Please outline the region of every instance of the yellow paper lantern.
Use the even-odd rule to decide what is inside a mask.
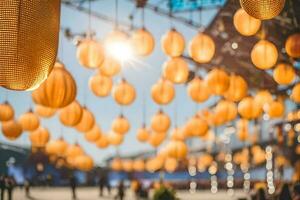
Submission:
[[[273,101],[273,99],[272,95],[269,91],[265,90],[261,90],[256,93],[254,98],[256,105],[262,107],[260,108],[264,108],[265,105]]]
[[[18,121],[24,131],[32,131],[36,130],[39,126],[40,125],[40,121],[38,117],[35,113],[32,112],[32,110],[30,110],[24,114],[20,116]]]
[[[213,40],[210,36],[203,33],[199,33],[190,41],[189,48],[189,54],[192,58],[195,61],[199,63],[206,63],[210,62],[213,57],[215,53],[215,44]]]
[[[122,115],[121,115],[115,119],[114,120],[112,123],[111,127],[112,131],[114,131],[116,133],[123,135],[127,133],[130,129],[130,124],[127,118]]]
[[[253,97],[246,97],[242,99],[238,105],[238,111],[241,116],[246,119],[250,119],[249,120],[258,118],[261,115],[262,111],[262,107],[256,103],[256,102]]]
[[[213,94],[220,95],[224,94],[228,89],[229,88],[230,80],[228,74],[224,71],[220,69],[216,68],[212,69],[207,75],[205,79],[205,81],[207,85],[210,89]]]
[[[113,159],[110,165],[112,169],[112,170],[117,171],[121,171],[123,169],[122,160],[118,158],[114,158],[116,159]]]
[[[205,101],[210,97],[210,93],[211,93],[209,88],[206,84],[205,81],[201,80],[197,75],[193,80],[189,82],[187,89],[188,94],[191,98],[191,99],[197,103],[201,103]]]
[[[290,97],[294,102],[299,103],[300,103],[300,83],[297,84],[293,87],[292,92]]]
[[[174,83],[181,84],[179,83],[184,83],[187,81],[189,73],[189,69],[188,65],[184,59],[180,57],[173,57],[164,63],[163,68],[163,76],[168,80]]]
[[[227,122],[234,120],[237,116],[237,109],[236,104],[230,101],[222,100],[220,101],[219,101],[215,108],[215,114],[220,116]]]
[[[143,28],[137,30],[133,33],[131,38],[131,42],[133,46],[135,54],[139,55],[140,56],[147,56],[151,54],[154,48],[155,44],[155,40],[153,36],[147,29],[143,27]]]
[[[109,142],[109,144],[116,146],[118,146],[122,144],[124,140],[124,136],[121,134],[115,133],[112,131],[110,131],[107,136],[107,138]]]
[[[242,35],[247,36],[251,36],[256,34],[259,29],[261,25],[261,21],[260,20],[253,17],[248,14],[247,13],[244,9],[240,8],[241,9],[238,9],[234,15],[233,20],[234,25],[237,31]]]
[[[163,52],[167,55],[171,57],[177,57],[181,55],[182,55],[183,52],[185,47],[185,41],[183,35],[176,31],[176,29],[172,29],[166,33],[161,39],[161,45]]]
[[[205,136],[207,132],[209,127],[208,126],[207,122],[198,115],[197,115],[193,117],[186,123],[186,128],[189,135],[194,136],[201,136],[199,137]]]
[[[72,145],[68,145],[68,146],[65,152],[65,156],[68,158],[74,158],[76,157],[84,154],[84,152],[80,145],[76,143],[77,144]]]
[[[225,92],[224,97],[228,100],[232,101],[237,102],[244,98],[247,95],[248,91],[248,85],[246,81],[241,76],[235,75],[230,75],[229,80],[229,87],[227,91]]]
[[[100,128],[97,124],[94,124],[93,128],[90,130],[84,133],[85,139],[90,142],[96,142],[100,137],[101,139],[102,133],[102,132]]]
[[[167,147],[169,154],[170,157],[178,159],[182,159],[186,158],[188,151],[187,145],[182,141],[171,141],[168,145]]]
[[[56,110],[57,109],[47,107],[40,105],[36,105],[35,108],[35,110],[34,110],[36,114],[37,114],[41,117],[49,118],[53,116],[55,114]]]
[[[106,136],[107,135],[102,135],[96,142],[97,147],[101,148],[102,149],[107,148],[109,146],[109,142]]]
[[[99,68],[104,60],[104,50],[101,44],[93,39],[88,38],[81,41],[80,42],[77,48],[77,52],[76,55],[78,60],[80,64],[81,65],[87,68]]]
[[[270,118],[276,118],[283,117],[285,109],[285,106],[283,102],[281,101],[272,101],[267,104],[266,104],[265,108],[265,112],[268,114]]]
[[[5,101],[4,103],[0,104],[0,121],[3,122],[12,120],[14,117],[14,110],[12,106],[11,106],[9,102]]]
[[[89,171],[94,167],[94,163],[93,159],[89,156],[85,155],[80,155],[75,158],[75,166],[80,170],[85,171]]]
[[[300,33],[295,33],[288,37],[288,38],[285,44],[285,48],[288,55],[294,58],[300,58]]]
[[[256,43],[252,49],[251,54],[251,59],[253,64],[258,68],[264,70],[272,68],[276,63],[278,58],[278,53],[277,49],[275,45],[269,41],[265,40],[260,40],[260,41]]]
[[[178,167],[178,163],[176,159],[174,158],[167,158],[165,161],[164,165],[164,169],[169,173],[173,173],[177,168]]]
[[[66,150],[68,146],[68,144],[61,138],[57,140],[52,140],[47,143],[46,146],[46,153],[48,153],[50,155],[55,155],[60,156],[64,155]]]
[[[122,162],[123,170],[126,172],[132,172],[133,170],[133,161],[131,160],[123,160]]]
[[[83,110],[80,104],[76,100],[72,102],[72,103],[65,107],[60,110],[59,118],[62,124],[63,124],[66,126],[76,126],[81,121],[83,114]]]
[[[285,85],[289,84],[293,82],[296,76],[295,70],[294,70],[293,66],[287,63],[281,63],[277,65],[273,72],[273,77],[276,82],[281,85]]]
[[[119,62],[114,58],[112,56],[106,55],[106,56],[103,63],[102,64],[99,70],[100,70],[100,73],[105,76],[110,77],[117,75],[121,70],[121,66]]]
[[[153,132],[150,136],[148,140],[148,142],[151,146],[156,148],[156,147],[160,146],[165,139],[166,138],[166,134],[164,133],[159,133]]]
[[[237,136],[239,140],[244,142],[248,140],[249,136],[249,121],[245,119],[240,119],[237,123]]]
[[[137,159],[133,161],[133,167],[134,171],[139,172],[143,172],[145,169],[145,164],[144,160],[140,159]]]
[[[93,113],[92,113],[85,107],[83,107],[83,110],[82,117],[80,121],[75,127],[78,131],[82,132],[86,132],[92,129],[95,123],[95,119]]]
[[[167,132],[171,124],[171,122],[170,117],[161,110],[160,110],[152,117],[151,122],[151,129],[156,132],[161,133]]]
[[[16,140],[22,133],[22,127],[18,122],[14,120],[12,120],[8,121],[2,122],[2,132],[5,137],[10,140]]]
[[[39,128],[29,134],[29,138],[31,142],[33,148],[34,147],[40,148],[45,147],[45,146],[48,142],[50,138],[50,135],[47,129],[42,127],[39,127]]]
[[[152,158],[148,160],[147,159],[146,166],[147,171],[151,172],[152,173],[162,168],[164,163],[164,160],[163,159],[159,157],[154,157],[156,158]]]
[[[112,95],[114,99],[118,104],[123,105],[128,105],[132,104],[136,97],[136,95],[135,88],[129,83],[124,79],[122,79],[121,82],[114,86],[112,91]]]
[[[100,73],[97,73],[89,79],[89,87],[91,91],[92,91],[94,95],[101,97],[105,97],[109,95],[111,91],[113,83],[112,78],[107,76],[105,76]]]
[[[169,81],[163,78],[161,78],[158,82],[153,85],[151,89],[151,94],[152,98],[157,104],[164,105],[168,104],[174,99],[175,95],[175,90],[173,84]]]
[[[137,134],[136,136],[137,140],[141,142],[145,142],[149,139],[150,135],[150,131],[144,126],[142,127],[137,130]]]

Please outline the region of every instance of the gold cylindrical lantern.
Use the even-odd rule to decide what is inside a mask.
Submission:
[[[211,92],[209,88],[205,82],[206,81],[201,80],[197,75],[193,80],[189,82],[187,89],[188,94],[194,102],[201,103],[207,100],[210,96]]]
[[[0,27],[0,50],[1,54],[0,65],[0,86],[13,90],[31,90],[37,88],[48,76],[52,69],[56,59],[59,38],[60,16],[60,0],[28,1],[11,0],[9,1],[0,1],[0,14],[1,12],[0,22],[3,26]]]
[[[255,44],[251,52],[251,58],[252,62],[257,68],[265,70],[268,69],[272,68],[276,63],[278,58],[278,52],[276,46],[272,43],[266,40],[261,40]]]
[[[288,38],[285,44],[285,48],[288,55],[294,58],[300,58],[300,33],[295,33],[288,37]]]
[[[5,101],[4,103],[0,104],[0,120],[1,122],[8,121],[12,120],[14,117],[14,109],[10,104],[9,102]]]
[[[164,105],[168,104],[173,100],[175,96],[175,92],[174,85],[169,81],[163,78],[161,78],[158,82],[153,85],[151,89],[151,94],[152,98],[157,104]]]
[[[287,63],[279,63],[275,68],[273,72],[273,77],[276,82],[281,85],[285,85],[289,84],[293,82],[296,76],[295,70],[294,70],[293,66]]]
[[[133,34],[131,38],[131,42],[133,46],[134,53],[140,56],[147,56],[151,54],[154,48],[155,44],[155,40],[152,34],[145,28],[141,28],[141,29],[136,30]]]
[[[91,91],[92,91],[94,95],[101,97],[105,97],[109,95],[111,91],[113,83],[112,78],[107,76],[102,75],[102,73],[96,73],[96,74],[92,76],[89,80],[89,87]]]
[[[167,55],[171,57],[176,57],[182,55],[183,52],[185,47],[185,41],[183,35],[178,32],[174,29],[172,29],[166,33],[161,39],[161,45],[163,52]]]
[[[86,132],[92,129],[95,123],[95,119],[93,113],[88,110],[87,108],[83,107],[83,110],[82,117],[80,121],[75,127],[78,131],[82,132]]]
[[[190,41],[189,48],[189,54],[193,59],[195,61],[199,63],[206,63],[210,62],[213,57],[215,53],[215,44],[213,40],[210,36],[203,33],[199,33]]]
[[[18,138],[22,133],[22,127],[18,122],[14,120],[9,120],[11,121],[6,121],[2,123],[2,132],[5,137],[10,140],[14,140]]]
[[[76,100],[72,102],[72,103],[65,107],[60,110],[59,118],[62,124],[63,124],[66,126],[75,126],[80,122],[83,115],[83,110],[81,106],[78,102],[77,100]]]
[[[183,58],[179,57],[174,57],[170,59],[163,64],[163,77],[170,81],[177,84],[184,83],[187,81],[189,73],[189,68],[187,63]]]
[[[23,130],[26,131],[32,131],[36,130],[39,126],[40,125],[40,121],[38,117],[35,113],[32,112],[32,110],[29,110],[29,111],[20,116],[18,120],[19,124],[21,125]]]
[[[128,105],[132,104],[136,97],[136,92],[134,87],[124,79],[122,79],[121,82],[114,86],[113,85],[112,95],[114,99],[118,104],[123,105]]]
[[[247,13],[244,9],[241,8],[235,12],[233,19],[234,25],[237,31],[242,35],[247,36],[251,36],[256,34],[259,29],[261,25],[261,21],[260,20],[253,17],[248,14]]]

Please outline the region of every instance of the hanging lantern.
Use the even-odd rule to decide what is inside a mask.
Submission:
[[[300,83],[297,84],[293,87],[292,92],[290,97],[294,102],[299,103],[300,103]]]
[[[171,140],[182,141],[186,140],[185,139],[185,136],[182,128],[179,128],[178,127],[174,128],[171,132]]]
[[[90,78],[89,83],[89,87],[91,91],[92,91],[94,95],[101,97],[105,97],[109,95],[111,91],[113,83],[112,79],[113,78],[102,75],[102,73],[96,73],[95,75]]]
[[[160,110],[152,117],[151,122],[151,129],[154,131],[159,133],[163,133],[167,132],[171,124],[171,122],[170,117],[161,110]]]
[[[121,134],[115,133],[112,131],[111,130],[107,136],[107,138],[109,142],[109,144],[116,146],[118,146],[122,144],[124,140],[124,136]]]
[[[251,51],[251,58],[252,62],[256,67],[260,69],[265,70],[272,68],[276,63],[278,58],[278,52],[276,46],[272,43],[266,40],[261,40],[255,44]]]
[[[226,123],[227,122],[234,120],[237,116],[237,108],[234,102],[224,100],[220,100],[217,105],[216,104],[215,111],[216,115],[222,116]]]
[[[122,115],[121,115],[115,119],[114,120],[112,123],[112,127],[111,125],[112,131],[114,131],[116,133],[123,135],[127,133],[130,129],[130,124],[126,117],[125,117]]]
[[[109,142],[106,136],[107,135],[102,135],[96,142],[95,144],[98,145],[96,146],[102,149],[107,148],[109,146]]]
[[[36,105],[35,108],[35,110],[34,110],[36,114],[37,114],[41,117],[49,118],[53,116],[55,114],[56,110],[56,109],[51,108],[40,105]]]
[[[255,35],[260,28],[261,24],[261,22],[260,20],[253,17],[248,14],[247,13],[244,9],[240,8],[241,9],[238,9],[234,15],[233,20],[234,25],[237,31],[242,35],[246,36],[250,36]]]
[[[111,45],[118,44],[128,41],[128,36],[126,32],[125,34],[125,32],[118,29],[114,29],[113,31],[108,34],[105,38],[104,43],[105,43],[105,47],[107,47]]]
[[[281,63],[277,65],[273,72],[273,77],[276,82],[281,85],[287,85],[293,82],[296,76],[295,70],[294,70],[293,66],[287,63]]]
[[[195,61],[199,63],[207,63],[211,61],[215,53],[215,44],[213,40],[210,36],[203,33],[198,33],[191,41],[189,45],[189,54],[192,58]]]
[[[204,120],[198,115],[197,115],[188,120],[188,121],[185,128],[187,129],[188,135],[195,136],[201,136],[199,137],[205,136],[209,128],[207,122]]]
[[[0,42],[1,44],[0,49],[1,55],[0,66],[0,86],[13,90],[33,90],[46,80],[53,67],[56,58],[58,46],[60,21],[60,10],[61,0],[46,1],[20,1],[15,0],[11,1],[2,1],[0,8],[1,15],[0,24],[4,25],[0,28],[1,35]]]
[[[183,52],[185,47],[185,41],[183,35],[176,31],[177,30],[173,28],[164,35],[161,39],[161,45],[163,52],[167,55],[171,57],[177,57],[181,55],[182,55]]]
[[[63,124],[66,126],[76,126],[81,121],[83,114],[83,110],[80,104],[76,100],[72,102],[72,103],[65,107],[60,110],[59,118],[62,124]]]
[[[237,123],[237,136],[240,141],[244,142],[248,140],[249,134],[249,121],[245,119],[240,119]]]
[[[273,18],[280,14],[280,13],[284,7],[285,3],[285,0],[240,0],[241,7],[251,16],[258,19],[265,20]]]
[[[84,171],[88,171],[92,170],[93,166],[94,168],[94,163],[93,159],[89,156],[85,155],[80,155],[75,158],[75,166],[80,170]]]
[[[265,107],[265,111],[269,116],[271,118],[276,118],[283,117],[285,109],[285,106],[283,102],[281,101],[272,101],[268,103],[267,103]]]
[[[68,145],[68,146],[65,152],[65,156],[68,158],[76,158],[76,157],[84,154],[84,152],[80,145],[76,144],[72,145]]]
[[[227,91],[225,92],[224,97],[228,100],[232,101],[237,102],[244,98],[247,95],[248,91],[248,86],[246,81],[240,76],[236,75],[232,74],[234,75],[230,75],[229,80],[229,87]]]
[[[148,30],[143,27],[143,28],[136,30],[133,34],[131,38],[131,40],[134,50],[135,54],[139,55],[140,56],[146,56],[150,55],[153,51],[155,44],[155,40],[153,36]]]
[[[80,40],[79,46],[78,44],[76,55],[78,60],[80,64],[81,65],[87,68],[99,68],[104,60],[104,50],[101,44],[93,39],[87,38],[81,41]]]
[[[175,57],[171,58],[163,64],[163,74],[164,78],[174,83],[181,84],[179,83],[184,83],[187,81],[189,73],[189,69],[188,65],[184,59],[180,57]]]
[[[99,70],[100,70],[100,73],[105,76],[110,77],[117,75],[121,70],[121,66],[119,62],[120,61],[118,61],[114,58],[111,56],[107,56],[106,54],[106,56],[103,63],[102,64]]]
[[[300,58],[300,33],[296,33],[292,35],[288,37],[288,38],[285,44],[285,49],[287,53],[290,57],[296,58]]]
[[[162,144],[162,143],[166,138],[166,134],[164,133],[159,133],[153,132],[150,136],[148,140],[148,142],[152,147],[156,148]]]
[[[5,101],[4,103],[0,104],[0,121],[3,122],[13,120],[14,116],[14,110],[12,106],[11,106],[9,102]]]
[[[269,91],[265,90],[261,90],[257,92],[254,98],[256,105],[257,106],[261,106],[259,107],[264,108],[265,105],[273,101],[273,99],[272,95]]]
[[[32,97],[35,103],[48,107],[53,108],[61,108],[66,106],[73,102],[75,99],[77,91],[77,88],[76,83],[71,74],[64,68],[63,64],[56,62],[54,67],[51,73],[47,79],[43,84],[41,84],[39,88],[32,92]]]
[[[80,121],[75,127],[78,131],[82,132],[86,132],[92,129],[95,123],[95,119],[93,113],[92,113],[85,107],[83,107],[83,110],[82,117]]]
[[[137,134],[136,136],[137,140],[141,142],[145,142],[149,139],[150,135],[150,133],[148,129],[144,126],[142,127],[137,130]]]
[[[46,149],[45,149],[47,154],[52,155],[56,155],[60,156],[64,155],[66,150],[68,146],[68,144],[61,138],[57,140],[52,140],[47,143],[46,145]]]
[[[175,95],[175,90],[173,84],[169,81],[163,78],[161,78],[158,82],[153,85],[151,89],[151,94],[152,98],[157,104],[164,105],[168,104],[174,99]]]
[[[169,155],[170,157],[178,159],[182,159],[186,158],[188,151],[187,145],[184,142],[180,141],[171,141],[168,145],[168,149]]]
[[[145,164],[144,160],[140,159],[136,159],[135,161],[134,159],[133,166],[134,171],[139,172],[143,172],[145,169]]]
[[[102,136],[102,132],[100,128],[97,124],[94,124],[93,128],[90,130],[84,133],[85,139],[90,142],[95,142],[101,138]]]
[[[193,80],[189,82],[187,89],[188,94],[191,98],[191,99],[197,103],[201,103],[207,100],[210,96],[210,90],[204,81],[202,80],[197,76],[193,79]]]
[[[22,133],[22,127],[18,122],[14,120],[12,120],[8,121],[2,122],[2,132],[5,137],[10,140],[16,140]]]
[[[110,165],[112,170],[117,171],[121,171],[123,169],[122,160],[118,158],[114,158],[116,159],[113,159]]]
[[[45,147],[45,146],[48,142],[50,138],[50,135],[47,129],[42,127],[39,127],[39,128],[32,132],[30,132],[29,137],[30,140],[33,148],[34,147],[40,148]]]
[[[210,89],[213,94],[220,95],[224,94],[228,89],[229,88],[230,80],[228,74],[224,71],[220,69],[216,68],[212,69],[207,75],[205,79],[205,81],[207,85]]]
[[[159,157],[154,157],[156,158],[152,158],[148,160],[147,159],[146,166],[146,170],[152,173],[162,168],[164,163],[164,160],[163,159]]]
[[[18,121],[24,131],[32,131],[36,130],[39,126],[40,125],[40,121],[38,117],[35,113],[32,112],[32,110],[29,110],[28,112],[20,116]]]
[[[132,172],[133,168],[133,161],[131,160],[123,160],[122,163],[123,170],[126,172]]]
[[[174,158],[167,158],[165,161],[164,165],[164,169],[169,173],[173,173],[177,168],[178,167],[178,163],[176,159]]]
[[[256,101],[252,98],[254,97],[246,97],[242,99],[238,105],[238,111],[241,116],[246,119],[250,119],[249,120],[258,118],[261,115],[262,111],[262,107],[256,103]]]
[[[122,79],[121,82],[114,86],[112,91],[112,95],[114,99],[118,104],[123,105],[128,105],[132,104],[136,97],[136,95],[135,88],[129,83],[124,79]]]

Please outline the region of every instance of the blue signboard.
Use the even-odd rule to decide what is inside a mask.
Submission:
[[[226,0],[170,0],[171,6],[172,11],[174,12],[190,10],[196,10],[201,8],[216,7],[224,6],[224,5],[226,2]]]

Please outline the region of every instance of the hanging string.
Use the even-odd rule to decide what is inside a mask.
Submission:
[[[178,123],[177,122],[177,98],[175,98],[174,105],[175,109],[174,107],[174,128],[177,128]]]
[[[199,16],[199,32],[203,32],[204,31],[204,27],[202,23],[202,7],[203,3],[202,5],[202,0],[200,1]]]
[[[172,8],[172,0],[169,0],[169,15],[170,23],[170,27],[173,28],[173,20],[172,17],[173,19]]]
[[[142,107],[143,108],[142,113],[142,120],[143,126],[146,126],[146,99],[145,90],[143,90],[143,94]]]
[[[146,8],[142,7],[142,28],[145,28],[145,9]]]
[[[91,36],[91,0],[89,0],[88,4],[89,2],[89,6],[88,15],[89,15],[88,22],[88,28],[87,37],[90,38]]]
[[[119,19],[118,12],[118,0],[115,0],[115,28],[117,29],[119,25],[118,22],[118,17]]]

